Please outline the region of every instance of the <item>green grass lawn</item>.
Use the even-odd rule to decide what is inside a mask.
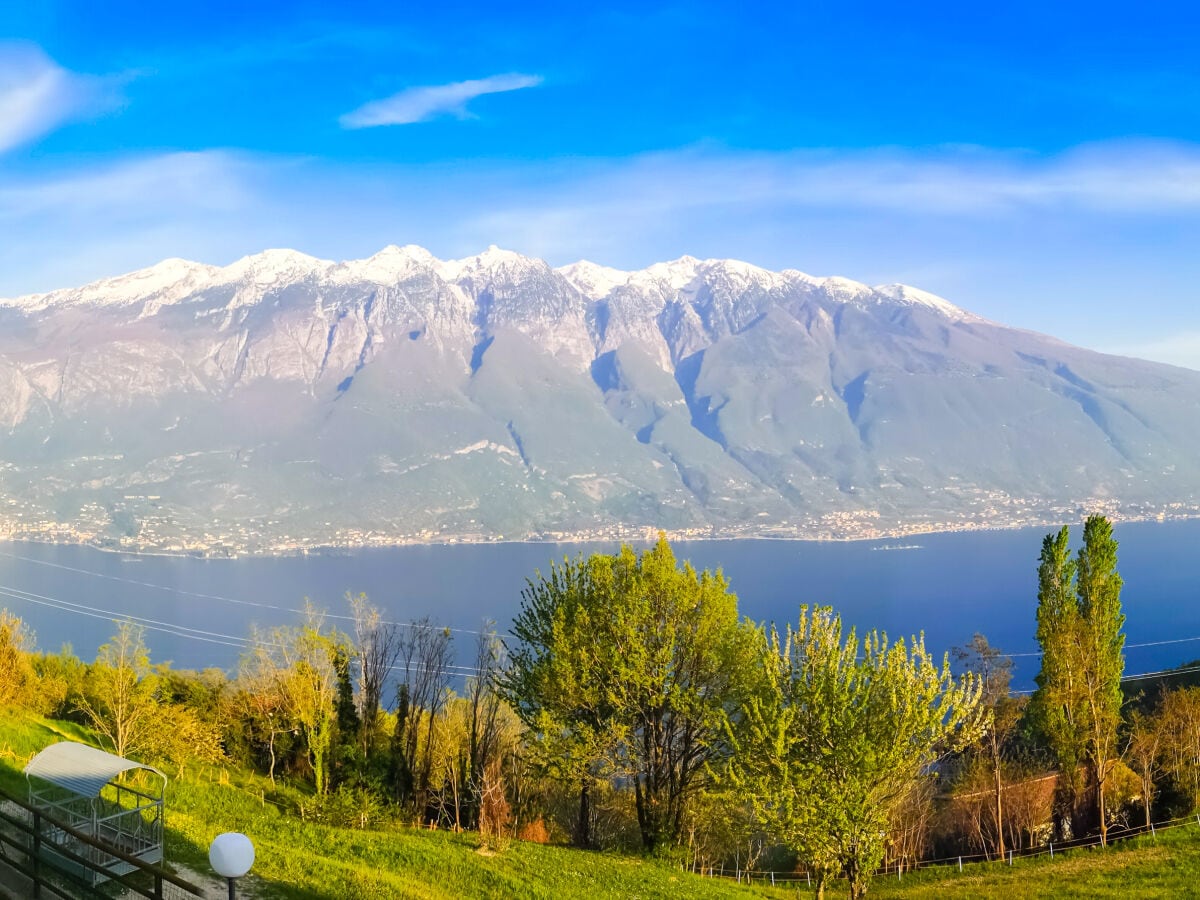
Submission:
[[[635,858],[512,841],[500,853],[481,853],[477,836],[399,828],[383,831],[344,829],[302,821],[269,802],[273,796],[290,807],[302,797],[274,791],[266,779],[233,769],[203,767],[180,776],[172,772],[166,796],[167,861],[197,872],[208,872],[207,847],[218,833],[237,830],[249,835],[256,848],[256,862],[244,888],[255,897],[312,900],[319,898],[527,898],[612,898],[618,900],[645,898],[741,898],[764,896],[762,892],[717,879],[706,879]],[[21,769],[33,753],[56,740],[70,739],[94,742],[85,728],[17,713],[0,716],[0,787],[20,797],[27,788]],[[794,896],[794,892],[779,892],[772,896]]]
[[[252,838],[258,856],[240,896],[302,900],[321,898],[601,898],[782,898],[808,894],[802,884],[797,888],[744,887],[724,880],[701,878],[641,859],[512,841],[498,854],[480,852],[477,836],[399,828],[387,830],[342,829],[303,821],[269,802],[275,798],[291,809],[303,798],[284,789],[274,793],[267,779],[236,770],[207,768],[171,775],[167,798],[167,861],[198,873],[208,873],[207,847],[221,831],[242,831]],[[902,880],[878,877],[871,886],[871,897],[919,900],[1050,898],[1176,898],[1200,895],[1200,827],[1195,825],[1116,844],[1104,851],[1084,850],[1018,861],[1013,867],[997,863],[940,868],[905,874]],[[63,738],[93,742],[87,730],[71,724],[13,713],[0,715],[0,788],[23,797],[26,782],[20,771],[32,753]],[[847,895],[840,882],[826,893],[831,898]]]
[[[893,878],[877,878],[870,889],[872,897],[911,900],[951,900],[957,898],[1012,900],[1031,898],[1094,898],[1100,900],[1135,898],[1183,898],[1200,896],[1200,826],[1193,824],[1150,836],[1118,842],[1105,849],[1083,849],[1057,854],[1053,860],[1045,856],[1016,861],[1013,867],[998,862],[966,865],[961,875],[954,866],[905,874],[900,884]]]

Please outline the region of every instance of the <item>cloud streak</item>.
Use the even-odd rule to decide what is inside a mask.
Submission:
[[[543,82],[540,76],[512,73],[442,85],[413,87],[386,98],[370,102],[340,117],[340,124],[347,130],[381,126],[418,123],[443,115],[451,115],[463,120],[472,116],[465,104],[479,96],[507,92],[537,86]]]
[[[34,141],[68,122],[106,111],[119,103],[113,79],[71,73],[52,61],[38,48],[26,44],[0,43],[0,153]]]
[[[570,163],[575,177],[558,179],[562,208],[592,213],[608,209],[632,209],[644,213],[712,207],[765,205],[791,208],[883,210],[956,217],[1053,210],[1098,211],[1149,215],[1200,210],[1200,146],[1146,142],[1085,145],[1057,156],[1036,158],[1024,153],[988,151],[977,148],[943,148],[924,153],[882,150],[849,152],[807,151],[773,153],[733,152],[703,148],[642,155],[622,162]]]

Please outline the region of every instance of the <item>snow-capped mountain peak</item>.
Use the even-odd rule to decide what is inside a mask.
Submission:
[[[630,283],[656,282],[667,287],[672,291],[677,292],[686,288],[695,280],[702,264],[698,259],[686,255],[672,261],[657,263],[631,275]]]
[[[352,283],[356,281],[367,281],[383,285],[395,283],[420,271],[434,270],[440,263],[429,251],[419,246],[410,244],[405,246],[389,245],[370,257],[363,259],[346,261],[337,265],[330,276],[339,283]]]
[[[538,269],[549,269],[542,260],[524,256],[514,251],[503,249],[493,244],[483,252],[472,257],[444,261],[437,264],[437,272],[444,280],[453,282],[466,277],[481,275],[493,275],[503,272],[511,275]]]
[[[608,295],[611,291],[627,282],[630,277],[630,272],[603,266],[584,259],[555,270],[585,296],[592,300],[598,300]]]
[[[981,318],[968,312],[939,296],[908,285],[894,283],[873,287],[874,292],[890,299],[904,304],[927,307],[955,320],[977,320]]]
[[[332,261],[322,260],[294,250],[286,249],[268,249],[256,254],[243,257],[221,270],[220,274],[224,280],[235,281],[248,280],[262,286],[288,281],[297,280],[329,270],[335,265]]]

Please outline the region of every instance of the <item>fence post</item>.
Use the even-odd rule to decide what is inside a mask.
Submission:
[[[1054,853],[1053,843],[1052,840],[1049,844],[1049,848],[1050,858],[1053,859]]]
[[[40,868],[41,846],[41,835],[40,814],[36,809],[33,813],[32,858],[32,865],[33,895],[35,899],[41,897],[41,875]]]
[[[1009,849],[1009,866],[1011,867],[1013,864],[1013,850]]]
[[[806,869],[806,876],[807,882],[809,887],[811,887],[811,874]]]
[[[775,873],[772,871],[770,874],[770,878],[772,887],[775,887]]]
[[[963,869],[962,864],[962,859],[961,854],[958,858],[958,870],[961,874]]]

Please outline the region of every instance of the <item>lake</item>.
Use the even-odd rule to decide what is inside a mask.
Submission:
[[[21,616],[34,628],[39,648],[55,650],[66,641],[87,661],[112,633],[116,616],[140,617],[154,661],[170,660],[177,668],[234,668],[251,625],[296,624],[306,597],[335,617],[348,614],[343,594],[364,592],[395,621],[406,622],[425,616],[455,629],[460,663],[472,658],[473,630],[490,617],[505,631],[518,608],[525,579],[554,560],[616,545],[510,544],[421,546],[277,558],[207,559],[117,554],[77,546],[16,542],[0,544],[0,604]],[[1048,527],[1007,531],[963,532],[864,542],[736,541],[681,542],[674,545],[677,557],[702,568],[723,568],[746,616],[759,621],[794,621],[800,603],[832,604],[853,626],[885,629],[892,637],[924,631],[928,648],[939,652],[964,643],[977,631],[1015,657],[1015,687],[1029,688],[1037,671],[1035,625],[1037,556]],[[1200,658],[1200,520],[1117,525],[1127,637],[1127,673],[1147,672]],[[1073,527],[1072,542],[1077,545],[1082,529]],[[349,621],[330,620],[348,631]]]

